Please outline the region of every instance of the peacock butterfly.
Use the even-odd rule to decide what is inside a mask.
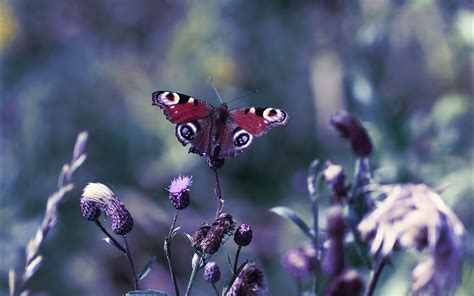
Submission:
[[[234,158],[249,147],[254,137],[258,137],[267,133],[271,128],[287,124],[289,118],[287,112],[273,108],[258,108],[254,107],[229,110],[227,105],[224,101],[216,108],[204,101],[179,93],[168,91],[157,91],[152,94],[152,105],[160,107],[168,120],[176,125],[176,136],[183,146],[191,144],[189,152],[208,157],[210,167],[218,167],[222,166],[225,158]]]

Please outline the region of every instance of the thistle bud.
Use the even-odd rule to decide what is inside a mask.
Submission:
[[[297,278],[302,278],[307,276],[311,274],[315,270],[316,264],[315,265],[316,257],[316,251],[312,245],[304,245],[306,246],[290,249],[285,252],[282,258],[282,264],[284,268],[288,273]]]
[[[340,133],[341,137],[349,139],[351,143],[353,152],[357,155],[361,157],[365,157],[369,156],[372,152],[372,144],[369,136],[364,128],[360,122],[355,118],[345,111],[341,110],[331,117],[330,124]]]
[[[219,281],[220,277],[221,276],[219,267],[216,262],[212,262],[212,261],[206,264],[204,268],[204,273],[203,275],[204,279],[210,283],[214,283],[218,281]]]
[[[241,224],[234,234],[234,239],[235,243],[239,246],[248,246],[251,242],[253,233],[250,225],[246,224]]]
[[[251,296],[261,295],[266,292],[265,281],[263,272],[255,262],[250,262],[244,267],[235,280],[226,295],[227,296],[238,296],[242,295]]]
[[[341,208],[333,206],[327,212],[327,228],[326,228],[328,235],[328,247],[324,253],[322,261],[322,269],[325,274],[332,277],[340,274],[343,270],[345,265],[344,252],[344,240],[345,222],[343,213]]]
[[[107,214],[111,217],[112,225],[112,229],[115,234],[120,235],[125,235],[129,233],[133,229],[134,223],[133,219],[131,215],[122,202],[118,205],[109,207],[107,210]]]
[[[325,293],[326,296],[353,296],[362,295],[363,290],[364,286],[364,283],[357,272],[353,269],[349,269],[331,281]]]
[[[177,178],[173,179],[170,185],[167,190],[170,192],[169,198],[171,203],[174,208],[178,210],[183,210],[188,206],[190,202],[189,189],[188,187],[192,185],[192,177],[184,176],[180,176]]]
[[[81,212],[82,215],[86,220],[93,221],[97,220],[100,215],[101,212],[99,207],[96,202],[88,200],[84,198],[81,198],[80,202]]]

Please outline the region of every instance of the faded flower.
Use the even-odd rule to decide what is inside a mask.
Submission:
[[[287,250],[282,257],[282,264],[285,270],[294,277],[301,278],[305,277],[309,275],[314,271],[316,266],[315,262],[316,258],[316,254],[315,250],[313,246],[308,244],[308,245]]]
[[[201,246],[201,244],[203,240],[206,236],[211,228],[211,227],[212,226],[205,222],[202,222],[198,227],[195,233],[193,234],[192,239],[192,243],[191,243],[193,248],[200,252],[203,252],[203,250]]]
[[[323,175],[324,179],[335,195],[338,202],[347,196],[347,187],[345,184],[345,179],[346,177],[342,166],[334,164],[327,160],[325,167],[323,171]]]
[[[353,152],[357,155],[362,157],[366,157],[371,154],[373,149],[372,144],[370,138],[365,129],[359,121],[344,110],[339,110],[336,114],[332,116],[330,120],[330,124],[338,131],[341,137],[349,139],[351,143]]]
[[[184,176],[180,176],[174,179],[173,179],[170,185],[167,189],[170,193],[169,198],[173,207],[178,210],[182,210],[186,208],[190,203],[189,188],[192,184],[192,177]]]
[[[378,190],[387,195],[386,199],[378,205],[374,211],[364,218],[358,227],[363,239],[370,241],[370,250],[372,254],[379,254],[384,257],[390,254],[396,245],[406,248],[414,248],[418,250],[426,249],[426,253],[412,273],[414,280],[412,286],[412,290],[415,294],[427,292],[442,291],[449,293],[453,291],[460,279],[460,271],[465,245],[465,230],[462,224],[455,214],[446,205],[438,194],[424,184],[383,185]]]
[[[212,254],[216,253],[226,237],[231,236],[235,228],[235,221],[231,215],[226,213],[222,213],[214,222],[205,237],[201,242],[200,246],[203,252],[208,254]]]
[[[265,282],[264,275],[262,271],[255,262],[250,262],[242,269],[230,288],[226,295],[227,296],[242,296],[240,295],[250,296],[263,295],[266,291],[266,287]]]

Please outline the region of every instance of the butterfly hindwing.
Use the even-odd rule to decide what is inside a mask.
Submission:
[[[152,96],[152,105],[155,105],[163,109],[167,119],[173,123],[181,123],[190,122],[207,117],[211,114],[214,107],[201,100],[179,93],[167,91],[155,91]]]
[[[265,134],[272,128],[277,126],[286,125],[288,121],[288,116],[287,112],[279,109],[273,108],[263,108],[251,107],[249,108],[242,108],[231,110],[230,113],[231,119],[235,121],[239,127],[254,136],[261,136]]]
[[[211,124],[210,119],[207,117],[194,121],[181,123],[176,125],[176,136],[180,143],[184,146],[191,144],[189,151],[191,153],[195,153],[201,156],[209,154],[210,128]]]

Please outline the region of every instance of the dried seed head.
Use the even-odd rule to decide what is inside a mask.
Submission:
[[[231,236],[235,228],[235,221],[231,215],[226,213],[222,213],[213,223],[210,229],[201,243],[201,248],[205,253],[212,254],[216,253],[223,242],[224,238],[227,236]]]
[[[316,253],[312,245],[304,245],[306,246],[291,249],[287,250],[284,254],[282,258],[282,264],[286,271],[293,276],[298,278],[302,278],[307,276],[311,274],[314,270],[316,266],[315,262],[316,260]]]
[[[229,290],[225,296],[239,296],[243,295],[248,296],[252,296],[261,295],[266,292],[266,287],[265,282],[264,275],[262,271],[255,262],[250,262],[243,268],[237,277]]]
[[[201,244],[203,240],[204,239],[211,228],[211,227],[212,226],[205,222],[203,222],[203,223],[199,225],[197,229],[192,238],[192,247],[200,252],[203,252],[203,250],[201,246]]]
[[[109,204],[114,203],[118,200],[116,195],[110,188],[105,185],[101,183],[89,183],[83,190],[82,199],[95,202],[98,207],[105,209]]]
[[[204,279],[210,283],[214,283],[218,281],[219,281],[221,275],[219,267],[216,262],[212,262],[212,261],[206,264],[204,268],[204,273],[203,275]]]
[[[351,143],[353,152],[357,155],[363,157],[369,156],[372,152],[372,144],[370,138],[362,125],[359,121],[344,110],[341,110],[331,117],[330,124],[340,133],[341,137],[349,139]]]
[[[99,207],[96,202],[82,198],[81,198],[80,202],[81,212],[82,215],[86,220],[93,221],[97,220],[99,217],[101,212]]]
[[[253,233],[250,225],[246,224],[241,224],[234,234],[234,240],[237,245],[242,246],[248,246],[251,242]]]

